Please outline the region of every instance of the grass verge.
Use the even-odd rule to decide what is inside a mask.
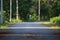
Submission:
[[[20,22],[22,22],[22,20],[15,20],[14,18],[11,22],[7,22],[7,21],[3,24],[1,25],[0,23],[0,29],[5,29],[14,24]]]
[[[0,25],[0,29],[4,29],[9,27],[7,26],[10,24],[2,24],[4,25]]]
[[[49,22],[41,22],[42,24],[48,27],[50,27],[54,29],[60,29],[60,26],[54,25]]]

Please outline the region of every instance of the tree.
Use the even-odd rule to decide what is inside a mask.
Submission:
[[[38,0],[38,19],[40,22],[40,0]]]
[[[15,19],[18,19],[18,16],[19,16],[19,19],[23,20],[23,21],[28,21],[28,18],[30,20],[29,17],[31,15],[31,17],[30,18],[35,19],[36,18],[37,21],[38,19],[41,20],[41,19],[48,19],[52,17],[58,16],[60,14],[60,0],[12,0],[12,3],[11,4],[13,4],[10,6],[10,2],[11,0],[9,1],[9,0],[4,0],[4,5],[3,5],[4,11],[5,11],[4,16],[6,20],[9,20],[9,17],[11,19],[12,18],[12,19],[15,18]],[[10,9],[10,7],[12,8]],[[37,18],[39,18],[37,19]],[[18,3],[19,2],[19,3]],[[19,7],[19,8],[18,8]],[[9,15],[10,15],[10,16]],[[39,16],[39,17],[38,17]],[[37,17],[37,18],[36,18]]]
[[[18,21],[18,0],[16,0],[16,18]]]
[[[4,17],[3,12],[3,0],[1,0],[1,24],[3,24],[3,15]]]
[[[10,0],[10,23],[12,20],[12,0]]]

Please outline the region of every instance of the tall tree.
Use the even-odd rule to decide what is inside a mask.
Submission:
[[[39,3],[38,8],[38,19],[40,22],[40,0],[38,0],[38,5]]]
[[[1,24],[3,24],[3,0],[1,0]]]
[[[10,23],[12,20],[12,0],[10,0]]]
[[[18,0],[16,0],[16,18],[18,21]]]

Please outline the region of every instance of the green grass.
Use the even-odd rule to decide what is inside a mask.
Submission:
[[[0,29],[4,29],[9,27],[7,26],[10,24],[2,24],[4,25],[0,25]]]
[[[22,22],[22,20],[11,19],[13,20],[10,22],[5,21],[5,22],[2,26],[0,23],[0,29],[4,29],[7,28],[12,25],[18,22]]]
[[[48,27],[50,27],[54,29],[60,29],[60,26],[54,25],[49,22],[41,22],[42,24]]]

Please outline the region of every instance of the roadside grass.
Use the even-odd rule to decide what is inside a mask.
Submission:
[[[0,24],[0,29],[4,29],[9,27],[7,26],[10,24],[2,24],[1,26]]]
[[[0,23],[0,29],[5,29],[14,24],[18,22],[22,22],[22,20],[16,20],[14,19],[10,22],[5,21],[5,23],[1,25]]]
[[[50,27],[54,29],[60,29],[60,26],[55,25],[57,24],[54,25],[49,22],[41,22],[43,26],[44,25],[48,27]]]
[[[22,20],[17,20],[19,21],[14,20],[11,22],[5,23],[2,25],[0,25],[0,29],[4,29],[7,28],[12,25],[18,22],[22,22]],[[60,29],[60,26],[54,25],[52,24],[48,21],[44,22],[46,21],[42,21],[41,24],[46,26],[49,27],[53,28],[54,29]]]

